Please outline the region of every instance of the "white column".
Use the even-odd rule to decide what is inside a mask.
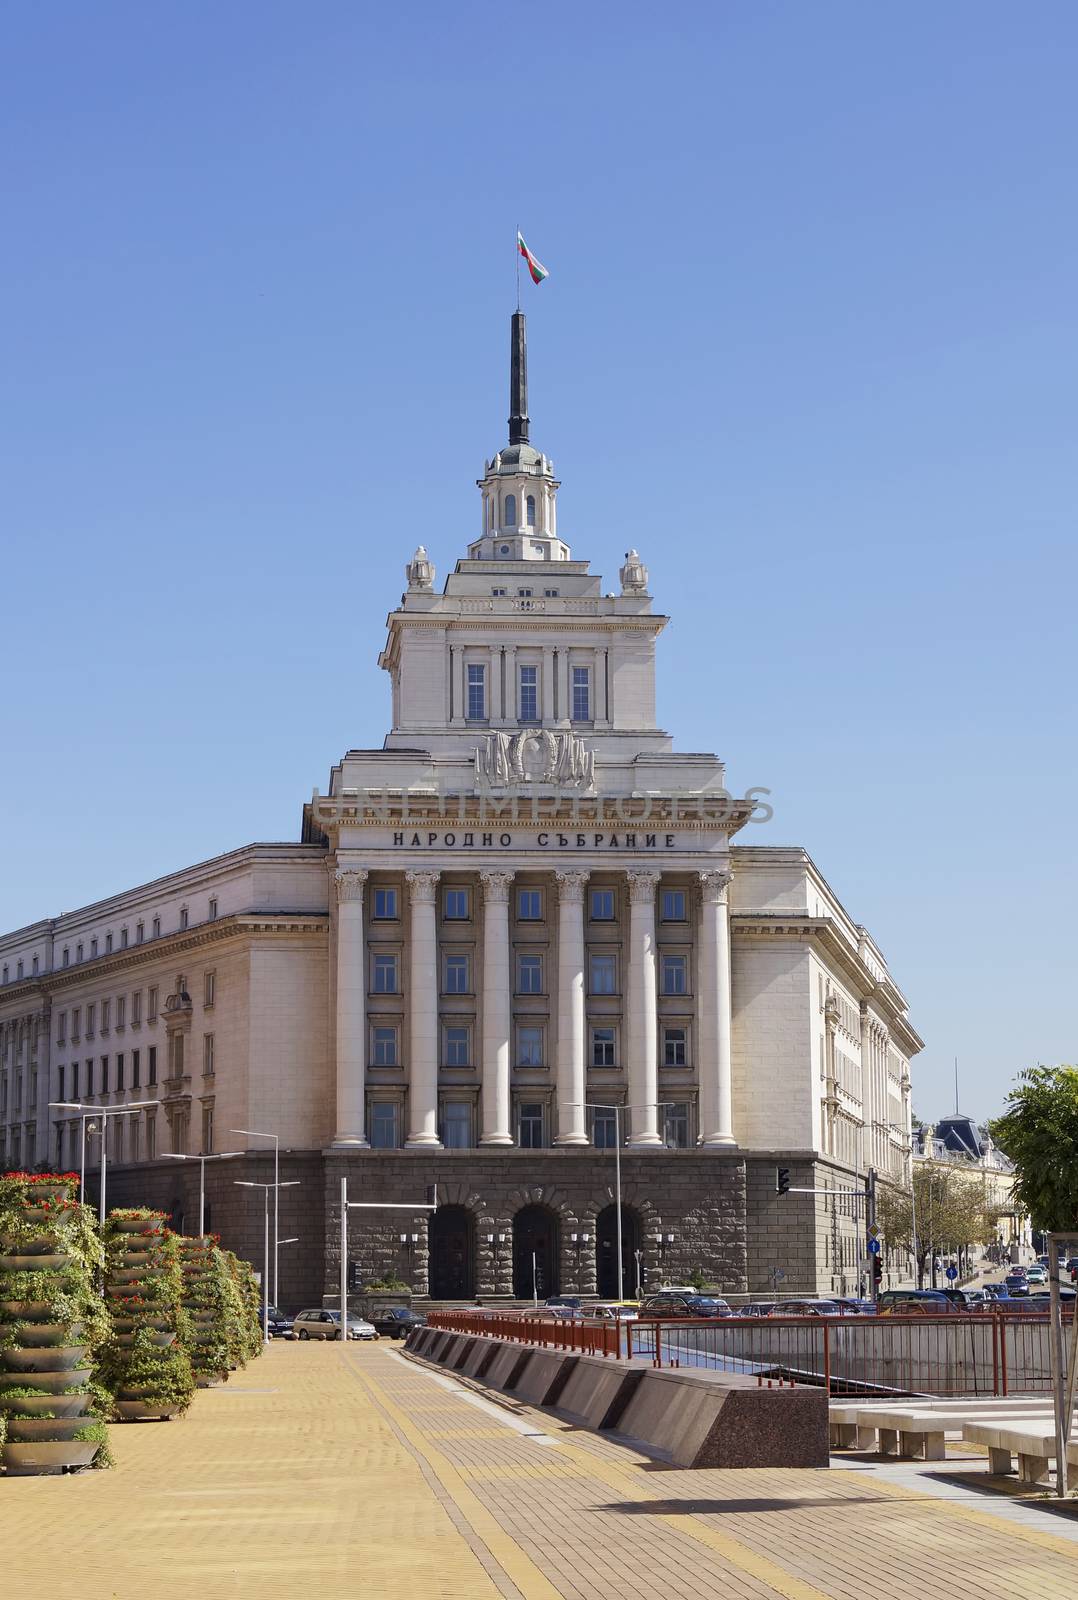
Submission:
[[[440,1146],[437,1125],[438,1093],[438,1011],[439,977],[437,965],[436,896],[440,872],[422,870],[405,873],[410,893],[411,938],[408,980],[410,1013],[409,1088],[410,1126],[406,1146]]]
[[[585,994],[583,901],[589,873],[574,871],[556,871],[559,899],[558,971],[558,1047],[557,1080],[559,1132],[554,1143],[559,1145],[587,1145],[585,1045]]]
[[[554,694],[554,665],[552,649],[547,648],[543,650],[542,665],[541,718],[543,724],[549,726],[553,718]]]
[[[508,904],[513,875],[507,872],[484,871],[480,873],[484,898],[483,983],[482,992],[482,1145],[512,1145],[510,1090],[510,1041],[511,1025]]]
[[[736,1143],[732,1129],[732,1015],[728,892],[730,872],[721,871],[699,873],[702,895],[699,935],[698,1054],[698,1075],[700,1099],[699,1143],[709,1146],[732,1146]]]
[[[336,1121],[335,1146],[367,1146],[365,1132],[366,966],[363,912],[364,887],[368,875],[366,870],[338,865],[332,871],[337,897],[336,1044]]]
[[[506,700],[504,712],[504,719],[511,724],[516,724],[518,715],[517,704],[516,663],[515,646],[509,645],[505,649],[506,672]]]
[[[658,1110],[655,914],[655,900],[659,877],[656,872],[630,871],[627,875],[630,893],[628,1005],[629,1037],[629,1101],[631,1109],[631,1146],[659,1146],[662,1142],[657,1130]]]

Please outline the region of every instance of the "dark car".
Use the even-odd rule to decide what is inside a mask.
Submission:
[[[1009,1295],[1014,1296],[1027,1296],[1029,1292],[1029,1283],[1024,1270],[1021,1274],[1014,1272],[1008,1274],[1004,1282]]]
[[[426,1325],[426,1317],[405,1307],[388,1307],[377,1313],[372,1313],[368,1319],[373,1325],[380,1336],[402,1339],[414,1328]]]
[[[547,1298],[544,1303],[546,1308],[569,1308],[577,1311],[582,1305],[582,1297],[574,1295],[555,1295]]]
[[[790,1299],[776,1304],[768,1314],[771,1318],[837,1317],[851,1313],[836,1301],[828,1299]]]
[[[880,1294],[877,1304],[877,1312],[879,1316],[953,1315],[957,1308],[947,1293],[939,1290],[909,1290],[886,1290]]]
[[[290,1339],[294,1338],[293,1327],[293,1319],[287,1316],[278,1308],[271,1305],[267,1309],[267,1322],[270,1338],[279,1337]]]
[[[647,1298],[642,1304],[641,1318],[656,1317],[700,1318],[729,1317],[733,1315],[730,1307],[725,1300],[715,1297],[680,1292],[666,1291]]]

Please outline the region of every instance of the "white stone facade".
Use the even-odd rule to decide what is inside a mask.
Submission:
[[[48,1107],[65,1099],[117,1106],[149,1098],[154,1106],[112,1124],[116,1158],[128,1164],[228,1147],[234,1127],[270,1128],[292,1149],[610,1147],[615,1105],[630,1147],[802,1152],[846,1170],[902,1178],[910,1149],[909,1059],[921,1045],[876,944],[847,914],[804,850],[755,843],[756,797],[731,797],[715,755],[676,752],[655,719],[655,643],[667,619],[653,611],[646,566],[630,551],[613,594],[559,534],[553,464],[528,445],[525,438],[491,458],[481,481],[481,532],[439,592],[428,552],[417,551],[379,659],[391,682],[392,725],[381,750],[349,750],[304,809],[302,843],[251,846],[0,939],[0,1165],[80,1162],[80,1118]]]

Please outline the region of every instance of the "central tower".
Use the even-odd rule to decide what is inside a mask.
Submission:
[[[538,451],[529,443],[526,318],[519,310],[512,317],[511,341],[509,443],[485,464],[485,476],[477,481],[482,493],[483,512],[482,537],[469,546],[470,559],[541,562],[570,560],[570,549],[557,537],[556,494],[559,485],[554,476],[552,460]]]

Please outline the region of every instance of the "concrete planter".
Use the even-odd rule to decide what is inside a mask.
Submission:
[[[83,1418],[89,1406],[92,1396],[88,1393],[78,1395],[44,1395],[9,1398],[3,1403],[9,1417],[36,1417],[45,1412],[61,1418]]]
[[[3,1362],[8,1372],[37,1374],[66,1373],[75,1368],[85,1359],[89,1346],[59,1346],[23,1349],[9,1348],[3,1352]]]
[[[11,1371],[0,1374],[0,1399],[4,1389],[15,1387],[32,1387],[50,1394],[60,1394],[66,1389],[80,1387],[88,1383],[92,1375],[92,1369],[87,1367],[55,1371],[37,1371],[29,1375],[24,1371]]]
[[[121,1419],[127,1422],[139,1420],[171,1420],[178,1412],[174,1409],[170,1409],[161,1402],[145,1399],[125,1400],[116,1401],[116,1409]]]
[[[2,1450],[3,1465],[7,1473],[14,1476],[56,1473],[90,1466],[99,1448],[98,1443],[75,1441],[52,1441],[31,1443],[6,1443]]]
[[[145,1330],[149,1335],[150,1343],[157,1348],[167,1348],[175,1342],[177,1336],[175,1331],[167,1330],[158,1330],[150,1328]],[[135,1332],[119,1333],[114,1336],[117,1344],[127,1347],[133,1345],[137,1336]]]
[[[16,1328],[16,1337],[20,1346],[24,1348],[50,1347],[61,1346],[68,1340],[81,1338],[82,1331],[80,1326],[69,1327],[61,1323],[43,1322],[21,1322]]]
[[[46,1270],[60,1270],[70,1266],[77,1259],[70,1254],[56,1252],[24,1255],[0,1255],[0,1269],[14,1272]]]
[[[49,1418],[12,1416],[7,1419],[7,1440],[13,1443],[48,1442],[66,1442],[71,1440],[73,1435],[87,1426],[85,1417],[76,1415],[68,1418],[53,1417]]]
[[[34,1320],[47,1318],[51,1310],[50,1302],[45,1301],[0,1301],[0,1310],[6,1319],[13,1320],[30,1319]]]

